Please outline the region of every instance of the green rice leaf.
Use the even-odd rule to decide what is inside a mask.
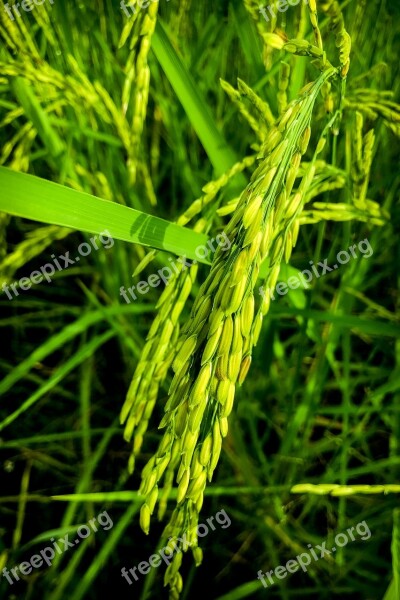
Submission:
[[[217,127],[212,116],[198,90],[188,70],[170,42],[165,30],[158,20],[152,42],[152,49],[182,105],[214,168],[217,176],[221,175],[235,164],[238,160]],[[245,178],[242,174],[237,177],[243,188],[246,184]]]
[[[111,238],[146,246],[205,262],[204,259],[199,259],[195,252],[197,247],[207,242],[207,236],[146,213],[99,198],[84,192],[77,191],[62,185],[30,175],[17,172],[0,166],[0,211],[41,222],[63,226],[91,233],[101,234],[107,230]]]

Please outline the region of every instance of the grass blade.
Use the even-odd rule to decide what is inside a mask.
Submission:
[[[3,193],[0,199],[0,211],[34,220],[99,234],[107,230],[113,238],[166,251],[200,261],[195,252],[197,247],[207,242],[207,236],[143,212],[102,199],[28,174],[20,173],[0,166],[0,185]]]
[[[165,30],[158,20],[152,43],[152,48],[159,62],[182,105],[214,168],[218,177],[239,161],[218,129],[190,74],[170,42]],[[244,187],[247,183],[245,177],[241,174],[237,178]]]

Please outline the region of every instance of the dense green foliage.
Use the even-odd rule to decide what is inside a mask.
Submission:
[[[164,527],[185,490],[174,481],[166,489],[161,523],[152,514],[150,532],[140,493],[141,471],[155,453],[165,430],[159,430],[173,374],[170,370],[158,381],[151,370],[142,399],[149,412],[133,435],[127,407],[120,423],[120,415],[135,369],[148,369],[152,359],[170,367],[174,356],[160,355],[155,341],[149,357],[142,354],[153,321],[168,310],[167,291],[185,285],[179,276],[166,285],[136,287],[183,256],[203,263],[191,269],[186,298],[164,342],[179,352],[178,338],[210,272],[211,251],[199,257],[195,249],[224,232],[257,166],[267,159],[275,124],[284,121],[288,103],[299,100],[312,135],[293,185],[302,197],[293,196],[280,209],[294,221],[284,224],[297,245],[283,242],[278,281],[285,282],[327,259],[324,267],[294,287],[284,284],[267,305],[258,290],[263,283],[266,296],[277,246],[268,246],[255,288],[255,303],[265,315],[246,380],[237,390],[219,462],[198,503],[200,524],[224,509],[230,520],[229,527],[217,526],[197,541],[205,556],[197,568],[190,553],[182,555],[182,600],[202,592],[218,600],[274,597],[400,599],[400,335],[399,310],[400,218],[398,165],[400,125],[399,87],[400,11],[396,2],[346,0],[338,4],[332,0],[317,2],[319,25],[313,32],[312,2],[289,6],[267,22],[255,0],[191,1],[161,0],[127,18],[119,4],[110,0],[81,3],[51,0],[11,18],[0,4],[0,283],[1,337],[0,373],[0,599],[99,599],[108,585],[117,598],[163,598],[164,564],[129,586],[120,569],[136,566],[167,544]],[[1,570],[15,567],[68,533],[74,540],[78,528],[106,510],[114,526],[101,527],[73,548],[10,584]],[[256,573],[270,571],[325,541],[331,549],[336,535],[365,521],[372,535],[363,541],[359,535],[330,555],[264,587]],[[48,280],[34,281],[33,273],[50,264]],[[295,131],[284,132],[300,160]],[[69,254],[73,260],[62,269],[54,268],[55,261]],[[168,580],[175,598],[180,578]],[[350,70],[345,74],[351,38]],[[135,284],[135,298],[125,290]]]

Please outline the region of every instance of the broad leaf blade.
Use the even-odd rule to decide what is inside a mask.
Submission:
[[[77,191],[59,184],[30,175],[17,172],[0,166],[0,211],[41,222],[63,226],[91,233],[104,233],[106,229],[112,238],[128,242],[135,243],[180,255],[203,262],[195,253],[197,247],[206,243],[208,239],[206,235],[198,233],[165,220],[134,209],[104,200],[84,192]]]

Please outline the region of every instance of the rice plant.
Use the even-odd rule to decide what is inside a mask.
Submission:
[[[320,597],[400,598],[397,494],[399,465],[398,277],[396,271],[399,178],[396,172],[400,126],[398,95],[398,8],[382,0],[281,2],[262,7],[254,0],[229,0],[218,5],[154,1],[115,4],[104,0],[87,7],[56,0],[27,8],[12,2],[0,8],[0,183],[0,274],[3,338],[0,427],[5,482],[0,514],[9,521],[0,547],[1,589],[6,597],[97,598],[108,579],[123,597],[191,597],[199,589],[223,600],[273,594],[285,598],[298,594]],[[61,535],[79,532],[96,513],[111,526],[81,543],[67,558],[59,552],[41,569],[27,572],[32,548]],[[349,534],[334,556],[312,563],[309,549],[345,530]],[[210,514],[224,514],[226,531],[203,524]],[[365,536],[350,545],[348,536],[363,522]],[[295,572],[287,567],[293,558],[299,559]],[[387,546],[378,562],[375,557],[384,542]],[[7,569],[19,563],[19,576]],[[306,553],[311,563],[299,568]],[[200,527],[208,529],[203,545]]]

